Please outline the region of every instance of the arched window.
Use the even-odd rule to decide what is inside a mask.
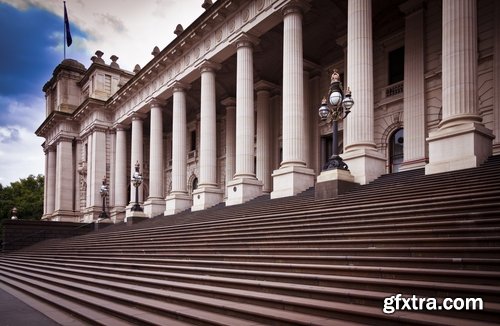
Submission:
[[[196,190],[198,187],[198,178],[195,177],[192,182],[192,191]]]
[[[403,155],[404,141],[404,128],[397,129],[392,135],[391,134],[389,148],[390,146],[390,158],[389,156],[390,164],[390,173],[394,173],[398,172],[402,164],[404,159]]]

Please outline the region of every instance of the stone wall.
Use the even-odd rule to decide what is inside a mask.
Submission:
[[[88,224],[65,222],[36,221],[26,220],[3,220],[2,223],[3,228],[2,241],[2,248],[3,252],[17,250],[29,246],[48,239],[60,239],[85,234],[95,230],[95,223]],[[100,224],[99,227],[104,227],[109,224]]]

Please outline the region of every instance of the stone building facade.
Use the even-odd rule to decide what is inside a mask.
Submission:
[[[386,173],[424,167],[427,174],[478,166],[490,155],[500,153],[500,3],[493,0],[448,0],[436,1],[414,0],[251,0],[247,1],[217,0],[188,27],[176,29],[177,38],[161,51],[156,48],[146,66],[130,72],[120,68],[114,55],[108,65],[98,50],[88,69],[72,59],[63,60],[44,87],[47,118],[35,133],[45,139],[46,174],[44,220],[92,222],[103,209],[99,191],[104,177],[110,186],[106,205],[114,222],[125,219],[136,196],[130,181],[137,161],[144,180],[137,193],[147,216],[170,215],[187,209],[202,210],[222,202],[234,206],[266,193],[275,198],[295,195],[313,186],[331,152],[332,127],[318,118],[318,108],[329,87],[330,76],[334,68],[339,70],[345,85],[350,86],[355,104],[350,115],[339,126],[340,149],[355,182],[365,184]]]

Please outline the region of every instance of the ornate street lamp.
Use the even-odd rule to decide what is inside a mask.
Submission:
[[[139,200],[138,189],[142,182],[142,176],[139,171],[140,165],[138,161],[135,165],[135,171],[131,179],[132,184],[135,188],[135,204],[132,206],[131,211],[142,212],[143,210],[141,206],[139,204]]]
[[[319,115],[322,120],[332,123],[332,155],[324,166],[323,171],[335,169],[339,169],[348,170],[348,166],[339,155],[338,150],[338,122],[344,120],[350,112],[350,110],[354,104],[349,87],[344,94],[342,85],[338,71],[335,68],[331,77],[331,81],[328,96],[328,102],[326,97],[323,98],[319,111]]]
[[[102,198],[102,211],[99,216],[99,218],[106,219],[104,218],[108,218],[108,216],[105,209],[106,197],[107,197],[109,193],[109,189],[106,181],[106,177],[104,177],[100,189],[100,194]]]

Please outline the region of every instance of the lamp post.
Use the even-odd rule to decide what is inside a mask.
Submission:
[[[131,180],[132,184],[135,188],[135,204],[132,206],[131,211],[140,212],[144,211],[143,210],[142,208],[139,204],[139,200],[138,189],[142,182],[142,176],[139,171],[140,165],[138,161],[135,165],[135,172],[134,172]]]
[[[324,97],[322,101],[321,106],[319,109],[319,115],[321,120],[331,122],[332,124],[332,154],[327,163],[323,167],[323,171],[335,169],[340,169],[348,171],[348,166],[339,155],[338,148],[338,122],[344,120],[348,115],[354,103],[349,89],[344,93],[342,85],[338,71],[335,68],[331,77],[331,81],[329,89],[328,98]]]
[[[105,209],[106,197],[107,197],[109,193],[109,189],[107,185],[106,178],[107,177],[104,177],[100,189],[100,194],[102,198],[102,211],[99,216],[99,218],[103,219],[108,218],[108,216]]]

